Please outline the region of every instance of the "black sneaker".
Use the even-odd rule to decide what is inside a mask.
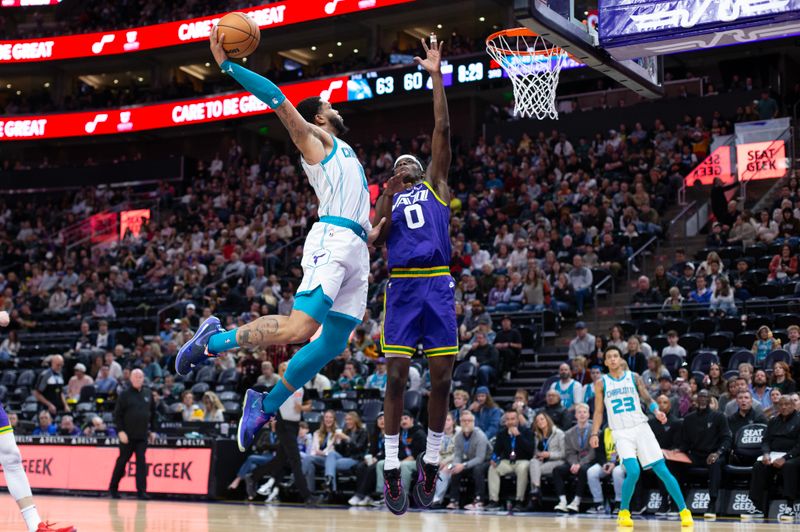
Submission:
[[[304,502],[305,506],[310,507],[315,507],[319,505],[323,499],[319,496],[315,495],[312,494],[312,495],[304,500]]]
[[[493,511],[497,511],[501,508],[500,503],[496,501],[490,500],[484,507],[485,510]]]
[[[400,469],[396,469],[384,470],[384,501],[387,508],[395,515],[402,515],[408,510],[409,502],[407,495],[404,490],[401,480]]]
[[[423,508],[429,508],[432,504],[435,493],[436,482],[438,477],[438,464],[429,464],[424,462],[423,458],[425,453],[421,453],[417,458],[418,478],[413,490],[413,497],[416,505]]]
[[[524,502],[520,500],[516,500],[513,505],[512,507],[512,511],[516,513],[517,512],[525,512],[526,510],[526,506]]]

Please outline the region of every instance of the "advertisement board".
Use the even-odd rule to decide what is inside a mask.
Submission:
[[[800,0],[599,0],[600,19],[599,30],[600,44],[608,49],[616,59],[629,59],[646,56],[671,54],[784,37],[800,33]]]
[[[19,444],[24,467],[32,488],[97,491],[107,491],[119,450],[116,446],[103,447],[72,445],[33,445]],[[161,493],[195,495],[207,495],[212,452],[212,448],[173,448],[149,447],[146,454],[147,468],[147,488],[149,493]],[[135,492],[135,474],[137,465],[134,458],[126,467],[125,474],[120,485],[120,492]],[[5,476],[0,472],[0,486],[6,487]]]
[[[182,45],[208,39],[212,29],[225,12],[203,17],[120,30],[62,36],[44,37],[32,39],[0,41],[0,64],[45,61],[107,56]],[[247,8],[240,10],[253,18],[262,30],[335,17],[340,15],[407,3],[416,0],[285,0],[279,2]]]

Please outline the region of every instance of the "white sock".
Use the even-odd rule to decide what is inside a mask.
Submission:
[[[559,498],[559,503],[565,505],[567,504],[566,496],[564,495],[560,495]]]
[[[426,444],[426,451],[423,460],[426,464],[438,464],[440,460],[440,454],[441,444],[443,437],[443,432],[434,432],[429,429],[428,428]]]
[[[386,434],[385,437],[385,453],[386,455],[384,465],[384,470],[398,469],[401,466],[398,458],[399,446],[399,434],[391,435]]]
[[[40,523],[42,522],[35,505],[31,505],[21,510],[21,513],[25,521],[28,528],[29,532],[36,532]]]

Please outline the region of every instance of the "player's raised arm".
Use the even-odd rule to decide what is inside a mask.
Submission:
[[[441,53],[444,42],[437,42],[435,36],[432,35],[430,48],[424,39],[420,39],[426,53],[426,58],[414,57],[415,62],[429,72],[432,82],[435,124],[432,136],[432,159],[429,166],[426,179],[433,185],[442,200],[449,203],[450,195],[448,183],[448,174],[452,157],[450,141],[450,124],[448,106],[441,69]]]
[[[666,423],[667,419],[666,415],[658,409],[657,404],[651,397],[643,380],[639,374],[634,373],[634,376],[642,404],[662,423]]]
[[[325,147],[332,147],[332,140],[318,128],[305,120],[275,84],[266,78],[255,73],[240,65],[230,61],[223,47],[225,36],[223,32],[218,36],[217,28],[211,30],[210,47],[215,60],[225,73],[231,76],[244,88],[275,111],[281,121],[288,131],[293,142],[300,151],[308,164],[317,164],[325,158]]]
[[[599,446],[599,435],[603,421],[604,405],[604,387],[602,379],[598,379],[593,385],[595,388],[595,405],[593,417],[592,434],[590,440],[591,447],[596,448]]]

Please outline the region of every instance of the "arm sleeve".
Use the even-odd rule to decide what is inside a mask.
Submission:
[[[727,418],[723,415],[720,415],[720,425],[719,429],[721,432],[720,436],[721,440],[718,452],[723,456],[727,454],[731,447],[732,443],[732,434],[728,424]]]
[[[463,436],[457,435],[454,439],[454,448],[453,463],[458,464],[462,462],[463,450]]]
[[[768,424],[763,436],[761,450],[762,450],[762,454],[766,454],[770,453],[771,447],[770,443],[771,437],[771,433],[772,423]]]
[[[554,445],[550,450],[550,456],[549,460],[554,461],[559,460],[563,460],[565,456],[565,442],[564,433],[560,432],[553,435],[553,440]]]
[[[469,460],[464,464],[466,468],[471,468],[483,463],[487,454],[487,450],[488,442],[486,438],[482,438],[475,442],[475,457]],[[472,437],[476,437],[474,432]]]
[[[116,403],[114,414],[114,421],[116,426],[117,432],[125,432],[124,417],[124,405],[126,396],[125,392],[119,396],[119,397]]]
[[[574,464],[579,462],[578,455],[578,451],[573,445],[571,440],[567,438],[567,434],[565,432],[564,442],[565,440],[565,451],[566,461],[568,465]]]
[[[273,109],[277,108],[287,99],[275,84],[266,78],[257,74],[242,66],[229,60],[222,63],[221,67],[224,72],[234,78],[240,85],[259,99]]]

